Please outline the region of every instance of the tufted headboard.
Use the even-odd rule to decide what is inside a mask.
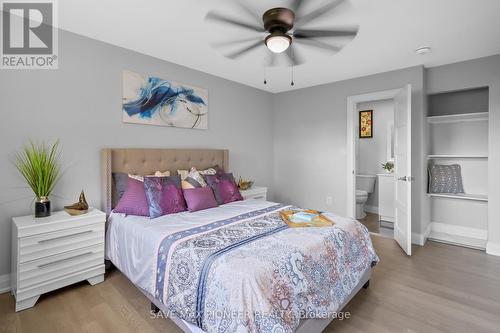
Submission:
[[[193,166],[199,169],[204,169],[218,165],[226,171],[229,170],[229,150],[207,149],[151,149],[129,148],[119,148],[117,149],[107,148],[102,150],[101,155],[101,179],[102,195],[101,208],[109,215],[116,202],[116,198],[113,197],[114,191],[114,183],[112,177],[112,172],[119,172],[143,175],[152,174],[156,171],[170,171],[170,175],[177,175],[177,169],[188,169]]]

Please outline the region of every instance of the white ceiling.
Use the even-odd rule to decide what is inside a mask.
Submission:
[[[417,65],[433,66],[496,54],[500,53],[500,0],[350,0],[303,28],[337,28],[359,25],[359,32],[355,39],[337,54],[331,55],[309,49],[302,49],[308,62],[295,68],[295,89]],[[267,70],[268,85],[263,85],[265,58],[268,51],[263,47],[246,56],[236,60],[225,58],[220,50],[214,49],[209,43],[259,36],[259,34],[228,26],[206,22],[204,18],[208,11],[214,10],[251,23],[251,17],[230,0],[65,0],[59,2],[59,25],[63,29],[218,76],[271,92],[279,92],[293,89],[290,85],[291,71],[289,67],[274,67]],[[271,7],[286,6],[292,0],[242,0],[260,14]],[[304,11],[312,10],[331,0],[307,0]],[[424,45],[432,47],[432,54],[417,56],[413,50]]]

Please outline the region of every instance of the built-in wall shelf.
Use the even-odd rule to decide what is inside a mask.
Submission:
[[[487,202],[488,200],[488,196],[483,194],[461,194],[441,193],[429,193],[428,195],[431,197],[445,198],[458,199],[465,200],[480,201]]]
[[[447,165],[452,164],[459,164],[464,193],[459,194],[443,193],[429,193],[427,202],[429,206],[430,224],[429,239],[484,250],[488,234],[487,230],[489,206],[488,195],[489,143],[488,133],[489,129],[489,86],[469,89],[436,93],[428,95],[427,118],[424,128],[428,130],[429,136],[427,158],[428,167],[439,164]],[[450,181],[448,185],[455,183]]]
[[[474,113],[455,114],[447,115],[431,116],[427,117],[429,123],[433,124],[448,123],[464,122],[473,121],[488,121],[488,112],[478,112]]]
[[[488,159],[488,155],[470,154],[434,154],[432,155],[428,155],[428,160],[435,159]]]

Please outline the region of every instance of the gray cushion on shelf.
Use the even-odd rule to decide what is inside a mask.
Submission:
[[[451,193],[455,194],[460,193],[464,193],[463,183],[462,179],[461,170],[461,166],[457,164],[450,165],[432,165],[429,170],[429,175],[430,179],[429,186],[429,193]]]

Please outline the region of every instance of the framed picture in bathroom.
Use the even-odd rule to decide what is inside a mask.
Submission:
[[[363,111],[359,111],[359,138],[373,138],[373,110],[365,110]]]

